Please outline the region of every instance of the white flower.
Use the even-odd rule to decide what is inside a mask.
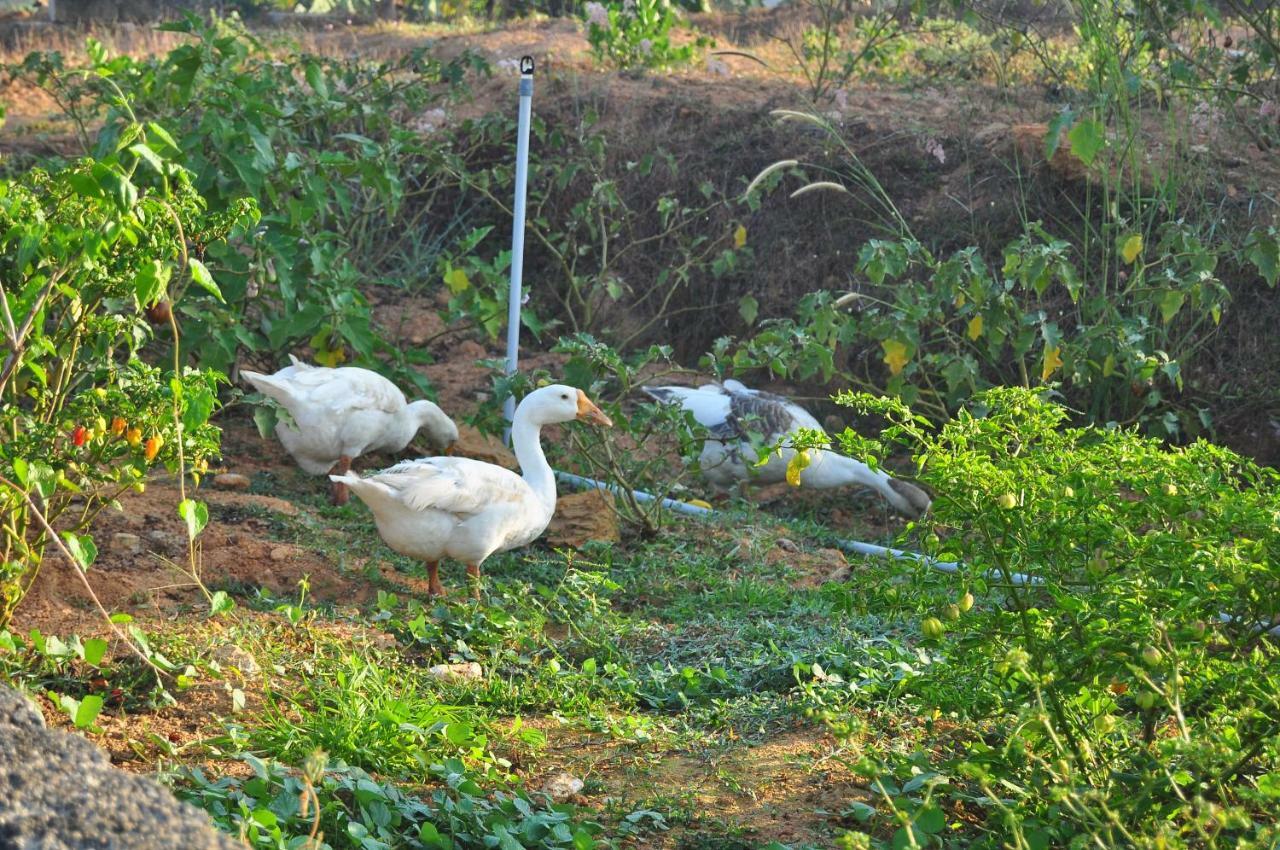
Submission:
[[[940,164],[945,164],[946,159],[946,155],[942,145],[936,138],[929,138],[925,144],[925,152],[937,159]]]
[[[646,56],[652,55],[653,43],[650,39],[646,38],[640,41],[639,46],[640,51]]]
[[[585,5],[586,16],[589,23],[604,29],[608,29],[610,25],[609,22],[608,12],[603,4],[592,1]]]
[[[414,123],[414,128],[422,133],[431,133],[443,126],[447,117],[444,109],[438,108],[434,108],[420,115]]]

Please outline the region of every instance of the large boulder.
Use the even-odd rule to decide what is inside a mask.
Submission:
[[[0,686],[0,848],[18,850],[198,850],[243,850],[243,845],[215,829],[203,811],[175,799],[167,789],[150,779],[114,769],[103,752],[81,736],[46,728],[40,713],[20,692]]]

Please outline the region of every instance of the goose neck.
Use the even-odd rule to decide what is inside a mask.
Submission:
[[[556,488],[553,470],[548,463],[540,443],[541,425],[535,422],[527,415],[522,415],[522,411],[516,411],[511,433],[513,449],[520,467],[523,478],[538,497],[549,510],[554,510],[556,499]]]

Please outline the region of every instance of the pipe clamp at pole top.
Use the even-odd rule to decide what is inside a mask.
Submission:
[[[534,72],[534,60],[532,56],[527,55],[521,57],[519,61],[519,67],[520,73],[524,76],[531,76]]]

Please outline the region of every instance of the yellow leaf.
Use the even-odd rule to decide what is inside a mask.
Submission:
[[[1133,263],[1141,253],[1143,249],[1143,238],[1141,234],[1134,234],[1127,238],[1121,249],[1121,253],[1122,257],[1126,263]]]
[[[706,509],[712,509],[712,505],[704,500],[698,499],[689,499],[687,503],[694,506]]]
[[[967,300],[965,293],[961,290],[956,296],[954,300],[954,307],[960,308],[964,306]]]
[[[910,358],[908,345],[898,340],[884,340],[881,344],[885,353],[883,360],[890,368],[891,374],[896,375],[900,373]]]
[[[470,284],[466,271],[460,268],[451,268],[444,276],[444,281],[452,293],[457,294],[462,292],[469,288]]]
[[[1045,350],[1044,359],[1042,367],[1042,382],[1047,381],[1054,372],[1064,364],[1061,358],[1059,345]]]
[[[735,248],[741,248],[746,244],[747,236],[747,231],[744,225],[739,225],[734,232],[734,244]]]
[[[786,470],[786,479],[788,484],[797,488],[800,484],[800,478],[802,471],[810,465],[811,458],[808,450],[802,450],[796,452],[790,460]]]
[[[336,348],[331,350],[319,350],[315,352],[315,360],[322,365],[329,367],[335,367],[346,359],[345,350],[341,345]]]
[[[1114,355],[1108,354],[1103,362],[1102,373],[1103,377],[1109,377],[1115,372],[1115,363],[1116,363]]]
[[[975,316],[968,322],[967,333],[968,339],[976,341],[982,335],[984,324],[983,316],[980,314]]]

